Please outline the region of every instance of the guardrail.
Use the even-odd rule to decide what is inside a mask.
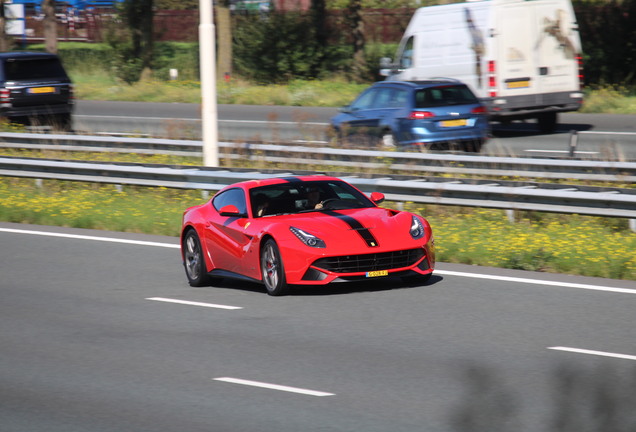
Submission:
[[[233,159],[243,159],[263,161],[271,163],[287,163],[291,161],[297,165],[338,167],[354,165],[362,169],[382,170],[388,172],[402,172],[499,177],[586,180],[590,181],[636,183],[636,162],[603,161],[535,158],[501,157],[458,154],[441,154],[394,151],[384,151],[291,145],[219,142],[221,157]],[[84,152],[106,152],[172,155],[202,157],[202,141],[71,135],[50,135],[26,133],[0,133],[0,147],[9,148]]]
[[[378,177],[366,178],[342,175],[343,179],[353,184],[365,192],[377,191],[385,194],[388,200],[418,203],[566,213],[573,213],[596,216],[629,218],[632,229],[636,229],[636,189],[606,188],[522,182],[432,178]],[[293,172],[266,173],[247,170],[232,170],[201,167],[180,167],[157,165],[149,166],[140,164],[101,163],[0,157],[0,175],[4,176],[91,182],[206,190],[217,190],[226,185],[245,180],[298,174]]]

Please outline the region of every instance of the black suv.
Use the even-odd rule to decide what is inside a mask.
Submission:
[[[72,121],[71,117],[74,105],[73,86],[57,55],[47,53],[27,52],[2,52],[0,56],[0,117],[4,117],[12,121],[33,125],[48,125],[58,130],[67,131],[71,130]]]

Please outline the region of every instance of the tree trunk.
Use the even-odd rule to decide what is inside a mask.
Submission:
[[[353,53],[353,66],[352,70],[353,78],[357,81],[365,81],[366,77],[366,60],[364,54],[365,43],[364,28],[364,24],[361,13],[362,9],[361,0],[350,0],[348,8],[349,25],[352,37]]]
[[[226,77],[229,79],[232,73],[232,44],[231,21],[230,10],[226,3],[227,2],[218,2],[216,9],[216,17],[218,41],[217,39],[218,52],[217,77]]]
[[[9,43],[8,38],[6,34],[6,23],[4,6],[5,4],[5,0],[0,0],[0,51],[5,52],[9,50]]]
[[[58,50],[57,37],[57,24],[55,12],[55,0],[42,0],[41,6],[44,17],[43,23],[44,27],[45,48],[47,52],[56,54]]]

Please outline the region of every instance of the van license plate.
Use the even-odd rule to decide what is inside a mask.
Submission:
[[[53,87],[37,87],[33,88],[29,88],[27,91],[31,94],[42,94],[55,93],[55,88]]]
[[[451,127],[466,126],[468,120],[464,119],[456,119],[454,120],[449,120],[441,121],[441,126],[444,127]]]
[[[524,80],[522,81],[512,81],[507,83],[507,88],[510,89],[527,88],[530,86],[530,82],[528,80]]]
[[[378,271],[371,271],[366,273],[366,277],[374,277],[387,276],[388,274],[388,270],[382,270]]]

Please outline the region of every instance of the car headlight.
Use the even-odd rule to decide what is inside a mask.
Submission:
[[[417,216],[412,216],[412,223],[410,229],[410,235],[411,235],[413,239],[417,239],[422,238],[425,234],[424,226],[423,225],[419,218],[415,217]]]
[[[290,227],[291,232],[295,234],[298,239],[308,246],[318,248],[326,248],[325,242],[321,239],[300,229],[294,227]]]

